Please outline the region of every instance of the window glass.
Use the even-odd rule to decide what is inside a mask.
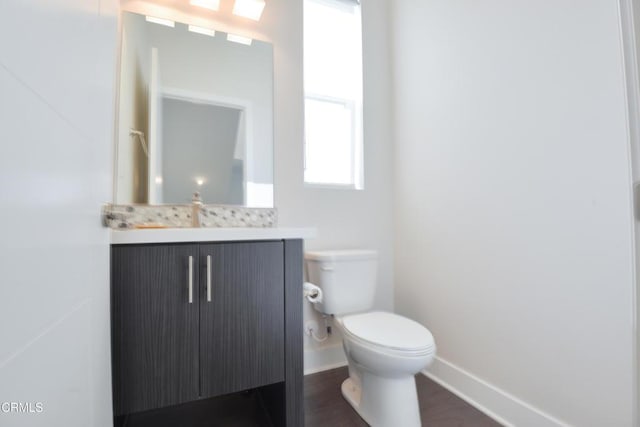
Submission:
[[[362,189],[362,51],[360,5],[354,0],[304,0],[304,78],[305,100],[305,183],[343,186]]]

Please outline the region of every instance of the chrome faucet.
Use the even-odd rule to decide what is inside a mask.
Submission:
[[[200,221],[200,213],[203,203],[200,193],[197,191],[193,193],[192,202],[192,227],[198,228],[201,226]]]

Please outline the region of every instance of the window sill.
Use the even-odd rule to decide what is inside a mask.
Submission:
[[[321,183],[313,183],[305,182],[304,185],[305,188],[314,189],[337,190],[353,190],[360,191],[365,189],[363,187],[359,187],[354,184],[343,184]]]

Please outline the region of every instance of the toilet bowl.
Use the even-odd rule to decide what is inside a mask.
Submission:
[[[419,408],[414,376],[428,365],[435,357],[435,344],[431,333],[421,325],[409,319],[392,313],[382,312],[369,312],[337,318],[336,322],[343,335],[343,345],[349,364],[349,378],[344,381],[341,388],[343,396],[366,422],[374,427],[401,426],[412,427],[421,425]]]
[[[420,427],[421,423],[415,380],[415,375],[427,366],[435,356],[436,346],[432,335],[427,328],[408,318],[392,313],[372,310],[375,292],[377,257],[376,251],[364,250],[336,250],[328,251],[307,252],[305,256],[309,281],[322,289],[322,297],[314,301],[314,308],[324,314],[330,314],[335,316],[337,326],[343,334],[343,346],[349,366],[349,376],[341,386],[343,396],[363,419],[372,427]]]

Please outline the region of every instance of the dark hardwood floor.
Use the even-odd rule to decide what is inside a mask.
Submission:
[[[348,377],[348,371],[345,367],[306,376],[304,381],[305,427],[367,427],[367,425],[343,398],[340,389],[342,381]],[[490,427],[501,425],[439,385],[419,373],[416,377],[422,423],[426,427]]]
[[[258,391],[232,394],[151,411],[137,413],[116,418],[114,425],[118,427],[269,427],[273,424],[266,413]],[[343,398],[340,390],[341,382],[348,377],[348,371],[345,367],[305,376],[304,387],[305,427],[367,427],[367,425]],[[416,379],[423,427],[499,427],[499,424],[450,392],[422,375],[417,375]]]

